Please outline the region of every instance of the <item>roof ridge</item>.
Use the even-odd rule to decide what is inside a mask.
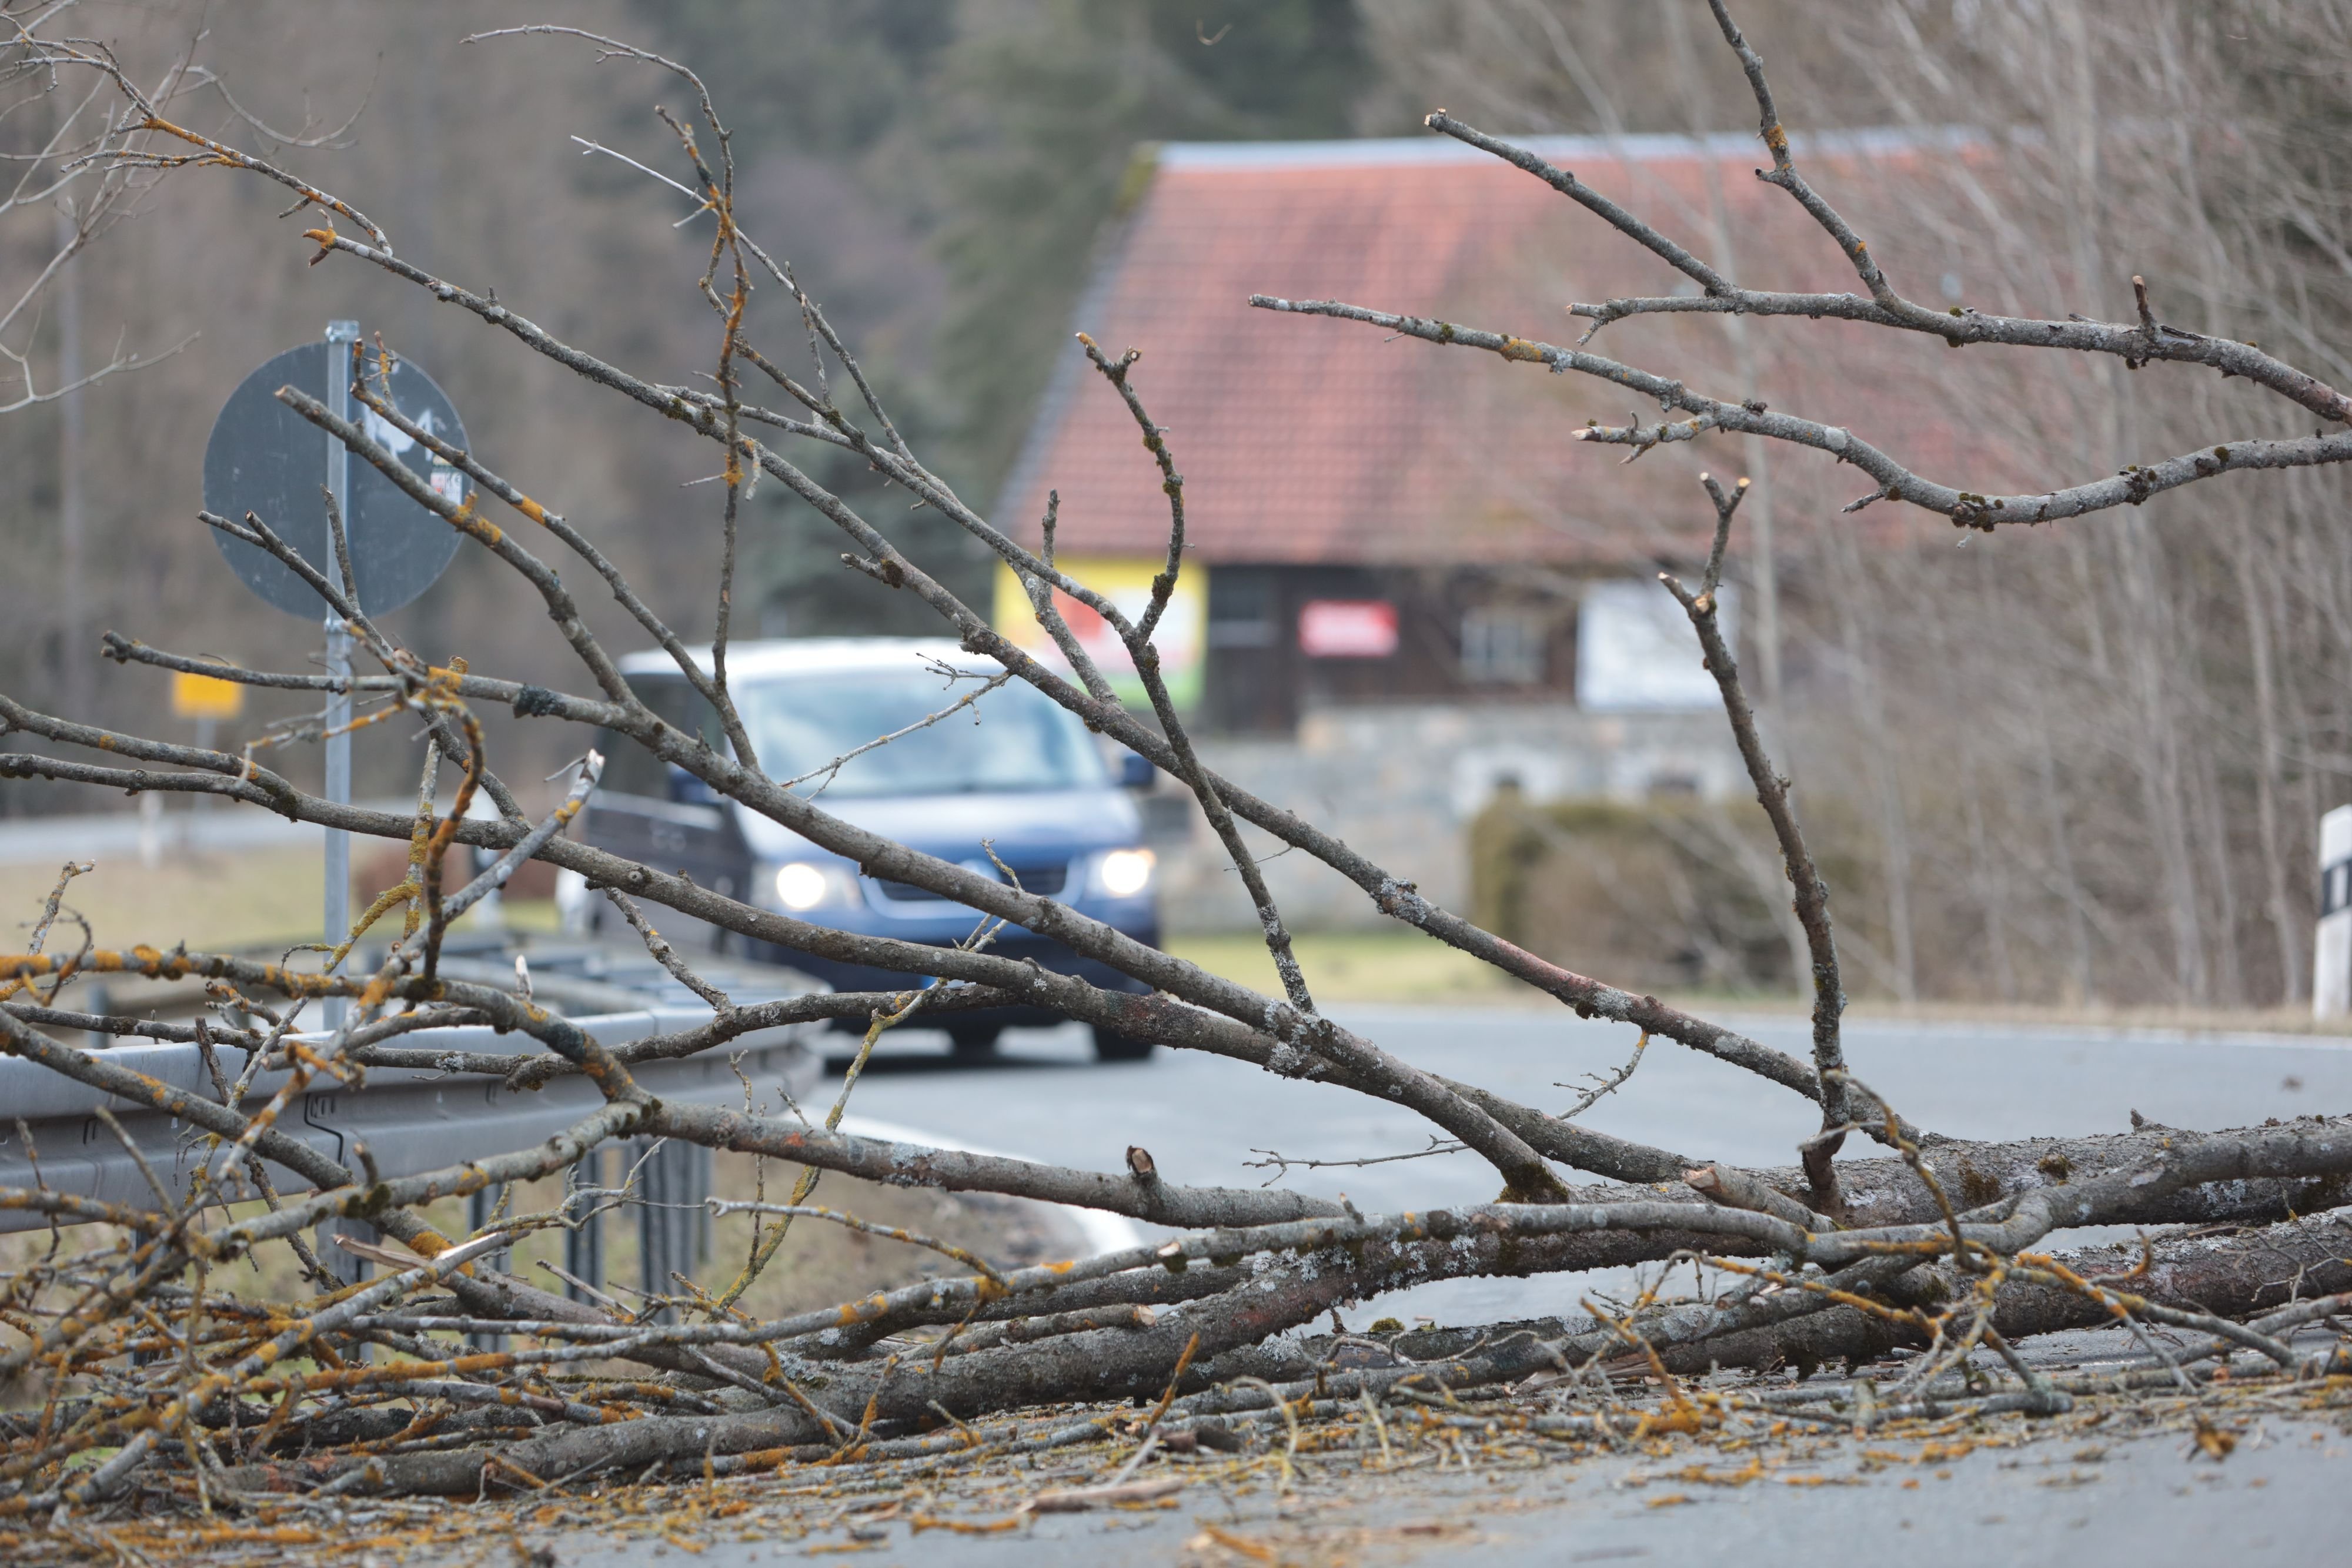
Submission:
[[[1160,172],[1213,172],[1498,162],[1490,153],[1448,137],[1432,136],[1285,141],[1164,142],[1159,148]],[[1613,136],[1543,134],[1502,138],[1549,160],[1626,160],[1642,162],[1705,157],[1729,158],[1756,150],[1760,144],[1753,132],[1709,132],[1706,135],[1645,133]],[[1883,156],[1918,151],[1953,151],[1984,144],[1986,134],[1972,127],[1952,125],[1929,127],[1879,126],[1798,133],[1790,137],[1792,152],[1821,156]]]

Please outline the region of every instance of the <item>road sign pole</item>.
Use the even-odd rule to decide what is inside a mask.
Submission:
[[[348,804],[352,799],[350,724],[353,706],[348,685],[329,695],[326,714],[329,735],[325,741],[324,791],[328,801],[337,805]],[[325,834],[324,911],[325,939],[331,946],[342,943],[350,930],[350,843],[347,832],[330,826]],[[331,320],[326,330],[327,357],[326,403],[338,419],[349,418],[350,349],[360,339],[359,322],[348,319]],[[350,454],[341,440],[328,436],[326,484],[348,528],[351,516]],[[330,613],[325,622],[328,674],[347,680],[352,672],[350,632],[341,619]],[[348,1013],[347,998],[325,998],[323,1020],[328,1030],[341,1029]]]
[[[308,389],[337,418],[352,418],[354,361],[362,337],[358,321],[329,321],[322,338],[275,355],[243,379],[222,405],[205,446],[204,492],[206,509],[229,518],[255,514],[277,525],[288,545],[331,575],[338,557],[320,497],[319,430],[284,393],[290,388]],[[439,577],[457,550],[460,538],[367,464],[354,465],[341,440],[328,436],[323,478],[342,520],[359,613],[379,617],[411,602]],[[328,802],[347,806],[352,799],[352,639],[349,627],[331,614],[324,622],[327,672],[342,689],[329,692],[324,706],[323,793]],[[309,581],[257,546],[217,534],[215,539],[236,575],[264,601],[317,625],[320,601]],[[390,402],[428,434],[462,449],[467,444],[463,423],[444,392],[415,364],[399,360],[384,366],[382,387]],[[350,838],[330,827],[324,840],[323,935],[331,948],[349,939],[351,923]],[[436,447],[383,426],[376,432],[414,477],[452,500],[463,494],[462,475],[437,456]],[[332,1030],[350,1017],[344,1001],[330,998],[315,1017]],[[194,712],[209,712],[198,693]]]

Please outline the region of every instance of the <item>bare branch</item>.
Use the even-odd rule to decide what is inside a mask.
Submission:
[[[1760,436],[1821,451],[1862,469],[1879,484],[1879,494],[1952,518],[1956,525],[1990,531],[2000,526],[2063,520],[2125,505],[2137,505],[2158,494],[2225,473],[2320,466],[2352,461],[2352,432],[2300,438],[2232,440],[2147,465],[2134,465],[2112,478],[2039,494],[1986,495],[1961,490],[1920,477],[1848,430],[1770,411],[1763,405],[1714,398],[1689,391],[1683,383],[1588,352],[1434,319],[1401,316],[1336,301],[1297,301],[1256,294],[1249,301],[1256,308],[1352,320],[1425,341],[1491,351],[1508,361],[1547,364],[1554,372],[1590,375],[1698,417],[1703,425],[1588,425],[1572,433],[1580,440],[1641,447],[1714,430]],[[2057,347],[2058,324],[2051,323],[2050,341]]]
[[[1807,1145],[1806,1165],[1815,1173],[1816,1206],[1835,1213],[1838,1206],[1830,1162],[1843,1136],[1832,1131],[1859,1117],[1850,1113],[1843,1085],[1844,1061],[1839,1027],[1845,1002],[1828,906],[1828,891],[1807,849],[1788,793],[1789,785],[1765,751],[1754,715],[1740,683],[1737,662],[1720,630],[1717,592],[1734,515],[1748,486],[1744,477],[1728,494],[1708,475],[1700,476],[1716,509],[1716,529],[1700,591],[1694,594],[1669,572],[1659,578],[1686,613],[1705,653],[1706,666],[1717,685],[1733,735],[1757,795],[1779,842],[1811,960],[1813,998],[1812,1039],[1815,1071],[1823,1085],[1823,1137]]]

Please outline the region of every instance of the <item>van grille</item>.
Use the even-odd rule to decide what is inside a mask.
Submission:
[[[1007,862],[1024,891],[1044,896],[1055,896],[1063,892],[1068,881],[1068,864],[1061,862],[1028,864]],[[895,903],[948,903],[940,894],[903,882],[877,879],[876,884],[884,898]]]

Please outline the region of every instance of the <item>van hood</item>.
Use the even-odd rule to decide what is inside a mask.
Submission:
[[[960,862],[982,855],[982,841],[992,841],[998,857],[1007,860],[1057,860],[1096,850],[1131,846],[1141,840],[1141,816],[1126,790],[1108,788],[1078,790],[848,798],[817,797],[816,805],[850,823],[940,859]],[[802,836],[739,805],[736,811],[747,842],[757,858],[772,861],[804,857],[816,848]]]

